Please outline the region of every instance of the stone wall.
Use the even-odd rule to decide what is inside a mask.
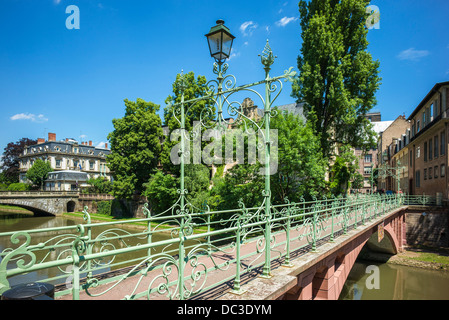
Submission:
[[[408,245],[422,245],[438,247],[449,247],[449,209],[439,210],[431,210],[427,209],[409,209],[406,215],[406,237]]]

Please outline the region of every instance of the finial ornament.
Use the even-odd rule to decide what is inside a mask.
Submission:
[[[261,55],[261,61],[262,63],[265,67],[265,69],[270,69],[271,65],[274,63],[274,59],[277,58],[277,57],[273,55],[273,53],[269,44],[269,40],[267,38],[267,41],[263,51]]]

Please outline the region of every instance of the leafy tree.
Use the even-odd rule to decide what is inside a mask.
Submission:
[[[50,163],[39,158],[38,158],[27,172],[26,174],[26,178],[33,182],[36,185],[41,189],[45,180],[48,176],[48,173],[52,172],[53,170],[51,167]]]
[[[12,142],[8,143],[4,150],[2,158],[2,181],[11,183],[19,181],[19,157],[23,152],[26,146],[29,146],[37,144],[37,140],[27,138],[23,138],[16,142]]]
[[[203,76],[196,76],[192,71],[186,74],[178,74],[173,85],[173,94],[167,97],[166,101],[167,105],[164,109],[164,124],[169,128],[169,136],[166,136],[161,157],[161,162],[165,171],[179,176],[179,166],[173,164],[170,158],[170,153],[173,147],[181,141],[170,141],[170,133],[181,127],[179,122],[181,118],[180,115],[180,107],[173,107],[173,104],[180,103],[182,94],[182,87],[184,87],[184,101],[195,99],[207,95],[207,79]],[[194,122],[202,120],[201,133],[207,127],[211,127],[215,111],[215,107],[211,99],[204,99],[192,104],[185,103],[185,129],[189,134],[193,133],[194,127]]]
[[[105,178],[100,176],[100,177],[88,179],[87,182],[90,186],[89,188],[89,192],[103,194],[108,193],[112,191],[112,182]]]
[[[196,208],[200,210],[204,208],[202,207],[208,202],[210,181],[210,171],[208,167],[202,164],[188,164],[185,168],[185,186],[188,191],[187,196],[187,200]]]
[[[364,186],[364,177],[358,172],[356,172],[352,178],[351,184],[351,188],[354,189],[362,189]]]
[[[339,155],[335,159],[334,163],[331,169],[330,187],[331,191],[334,195],[346,194],[350,186],[350,182],[357,173],[358,166],[358,162],[356,157],[352,151],[348,146],[341,146],[339,149]]]
[[[25,191],[30,190],[30,185],[26,183],[11,183],[7,188],[6,190],[11,191]]]
[[[368,32],[365,24],[368,17],[366,10],[369,0],[314,0],[308,1],[300,0],[299,5],[303,42],[300,54],[298,58],[298,67],[300,74],[293,86],[292,96],[298,97],[298,101],[305,102],[305,110],[308,120],[312,122],[315,132],[320,138],[320,143],[324,156],[329,159],[334,153],[336,144],[343,144],[368,149],[374,144],[374,133],[369,122],[364,115],[375,106],[376,102],[375,94],[380,85],[379,70],[379,61],[374,61],[367,50],[368,44],[366,37]]]
[[[301,196],[308,198],[323,193],[326,187],[324,180],[326,162],[322,155],[320,148],[319,140],[314,134],[310,123],[304,123],[303,119],[292,114],[279,114],[271,120],[271,128],[278,130],[278,170],[271,178],[271,186],[273,198],[273,202],[284,203],[287,196],[290,201],[298,201]]]
[[[128,199],[132,198],[134,194],[141,194],[144,189],[143,184],[147,182],[152,174],[154,173],[160,159],[161,145],[161,141],[163,133],[161,125],[161,120],[157,112],[160,106],[151,102],[147,102],[140,98],[135,102],[125,99],[125,114],[123,118],[113,120],[114,131],[107,136],[111,144],[111,154],[106,158],[113,173],[114,179],[113,188],[112,192],[115,197],[121,199]]]
[[[147,197],[150,209],[154,214],[158,214],[167,210],[175,204],[180,194],[176,191],[179,190],[178,179],[173,176],[169,174],[166,174],[160,170],[159,170],[151,176],[148,182],[144,185],[145,187],[143,194]]]

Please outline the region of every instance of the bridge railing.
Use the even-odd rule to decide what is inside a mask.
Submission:
[[[38,281],[49,282],[57,285],[56,297],[70,295],[74,299],[90,297],[104,297],[120,291],[122,299],[188,299],[226,282],[232,282],[233,292],[239,293],[243,277],[258,273],[269,278],[273,262],[288,265],[296,253],[316,250],[321,245],[347,232],[413,200],[404,195],[394,195],[365,195],[306,201],[290,202],[280,205],[272,205],[267,213],[264,203],[255,208],[247,208],[241,202],[238,209],[212,212],[207,209],[184,211],[176,204],[166,212],[156,215],[144,208],[147,218],[123,222],[91,223],[89,214],[85,208],[84,215],[85,223],[63,227],[0,233],[0,243],[8,242],[0,253],[0,294],[15,284],[26,281],[31,274],[37,277]],[[145,231],[127,228],[130,222],[146,224]]]
[[[80,194],[76,191],[0,191],[0,198],[5,197],[47,197],[52,196],[50,197],[61,196],[77,196]]]

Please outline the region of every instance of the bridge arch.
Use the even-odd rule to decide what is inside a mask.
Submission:
[[[67,212],[75,212],[76,204],[76,202],[72,200],[71,200],[67,202],[66,209]]]
[[[59,215],[65,212],[74,212],[77,206],[79,197],[78,193],[68,192],[4,192],[0,194],[0,203],[3,204],[21,207],[31,211],[36,215]]]
[[[312,300],[316,299],[331,300],[337,300],[341,292],[349,274],[361,252],[365,248],[375,252],[394,254],[402,251],[402,246],[405,239],[405,211],[398,210],[396,214],[376,224],[354,238],[348,239],[334,250],[322,255],[319,259],[317,258],[314,263],[310,263],[308,269],[302,271],[297,276],[297,284],[284,295],[282,299],[291,300]],[[384,237],[379,242],[378,233],[378,225],[383,223],[384,227]]]

